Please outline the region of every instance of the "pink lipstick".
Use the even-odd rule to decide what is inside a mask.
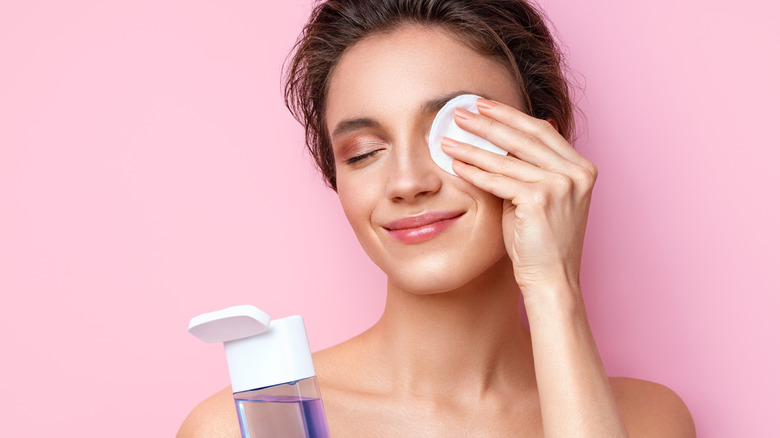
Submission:
[[[458,220],[465,212],[459,211],[454,211],[450,212],[431,212],[399,219],[386,224],[385,227],[391,236],[403,243],[410,244],[422,242],[433,238],[442,233]]]

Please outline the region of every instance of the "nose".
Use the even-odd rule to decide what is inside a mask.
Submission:
[[[427,144],[413,144],[406,147],[399,145],[395,147],[387,183],[386,193],[388,198],[396,202],[414,202],[438,192],[442,185],[441,172],[430,156]]]

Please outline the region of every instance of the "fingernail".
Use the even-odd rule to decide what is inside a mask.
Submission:
[[[474,118],[476,115],[467,110],[466,110],[462,108],[456,108],[455,111],[455,115],[461,118],[466,120]]]
[[[476,101],[478,108],[488,110],[496,106],[496,102],[483,98],[478,98]]]
[[[446,148],[455,149],[458,145],[456,141],[447,137],[443,137],[441,140],[441,145]]]

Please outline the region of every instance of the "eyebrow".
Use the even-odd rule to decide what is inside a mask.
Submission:
[[[368,118],[357,118],[353,119],[345,120],[339,122],[332,133],[332,137],[337,137],[353,131],[365,128],[373,128],[379,125],[375,120]]]
[[[374,128],[379,126],[379,123],[374,119],[363,117],[344,120],[339,122],[334,129],[331,135],[334,138],[356,130],[367,128]],[[462,94],[478,94],[471,91],[459,90],[460,91],[451,92],[434,98],[422,103],[419,110],[424,114],[438,111],[450,100]]]
[[[421,113],[428,113],[438,111],[449,101],[456,97],[460,95],[467,94],[478,94],[471,91],[464,90],[461,90],[449,93],[448,93],[425,102],[421,105]]]

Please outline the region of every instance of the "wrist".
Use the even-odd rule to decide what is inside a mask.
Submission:
[[[565,281],[560,281],[524,288],[521,290],[525,307],[527,312],[532,312],[538,309],[544,309],[545,313],[549,313],[551,310],[559,312],[563,314],[575,314],[584,309],[584,302],[579,284],[571,284]]]

